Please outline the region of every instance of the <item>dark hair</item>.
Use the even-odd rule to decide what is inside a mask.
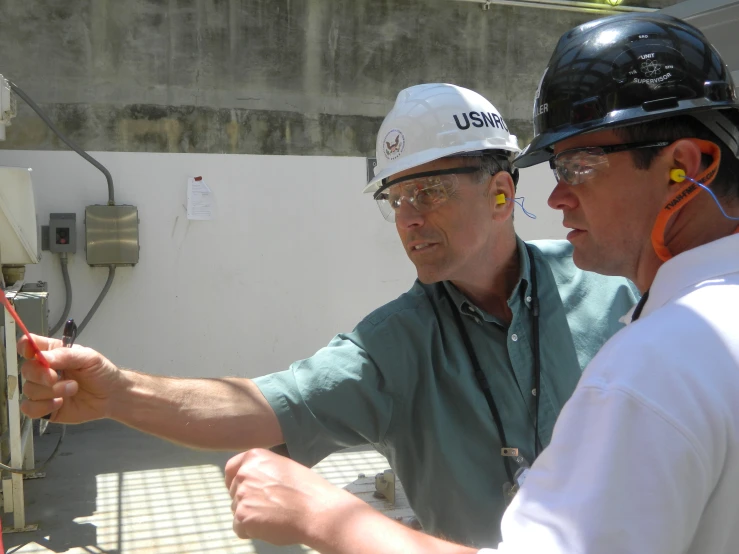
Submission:
[[[710,188],[719,198],[739,198],[739,160],[729,148],[712,132],[698,120],[685,114],[631,125],[614,129],[615,133],[625,142],[674,141],[685,138],[694,138],[706,140],[716,143],[721,149],[721,161],[717,175]],[[637,169],[648,169],[661,150],[657,148],[648,148],[630,151]],[[739,111],[733,110],[727,110],[722,112],[739,128]],[[703,164],[707,167],[712,161],[709,156],[703,155]]]

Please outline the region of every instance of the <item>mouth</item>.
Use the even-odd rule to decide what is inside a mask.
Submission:
[[[574,228],[567,234],[566,238],[568,241],[572,241],[573,239],[583,235],[587,232],[585,231],[580,229]]]
[[[568,222],[563,221],[563,226],[571,230],[567,235],[567,240],[580,236],[586,232],[584,229],[576,227]]]
[[[409,245],[408,249],[410,253],[419,253],[428,252],[434,249],[439,243],[427,242],[417,242]]]

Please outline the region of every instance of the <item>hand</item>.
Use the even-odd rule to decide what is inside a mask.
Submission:
[[[332,527],[350,507],[373,510],[369,506],[347,492],[335,487],[311,470],[284,457],[263,449],[254,449],[230,459],[225,468],[226,484],[232,497],[233,529],[240,538],[255,538],[277,545],[300,544],[311,544],[311,537],[330,536]]]
[[[21,404],[21,410],[29,417],[38,418],[51,413],[51,422],[62,423],[79,423],[107,417],[109,408],[109,398],[125,386],[125,380],[121,370],[103,356],[94,350],[76,345],[71,348],[65,348],[60,340],[34,335],[34,340],[53,369],[48,370],[35,359],[27,338],[23,336],[18,343],[18,353],[28,360],[21,366],[21,373],[26,380],[22,387],[25,398]]]

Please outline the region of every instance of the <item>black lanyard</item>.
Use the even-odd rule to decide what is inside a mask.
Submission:
[[[634,310],[631,320],[632,323],[637,320],[638,320],[647,301],[649,296],[649,290],[647,290],[641,298],[637,304]]]
[[[531,307],[533,319],[532,330],[534,358],[535,426],[535,456],[538,456],[541,450],[541,444],[539,436],[539,399],[541,394],[540,387],[540,359],[539,336],[539,309],[538,292],[533,253],[530,247],[526,245],[528,255],[530,263],[531,287]],[[485,397],[499,434],[502,447],[508,446],[502,421],[493,397],[489,383],[482,369],[462,320],[461,316],[446,287],[444,289],[450,302],[457,326],[462,337],[469,357],[472,363],[474,374]],[[504,463],[509,482],[514,483],[514,472],[510,466],[510,457],[504,457]]]

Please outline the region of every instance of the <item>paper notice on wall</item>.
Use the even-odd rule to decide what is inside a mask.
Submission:
[[[188,178],[187,199],[187,218],[190,220],[209,220],[213,219],[214,200],[212,192],[201,177]]]

